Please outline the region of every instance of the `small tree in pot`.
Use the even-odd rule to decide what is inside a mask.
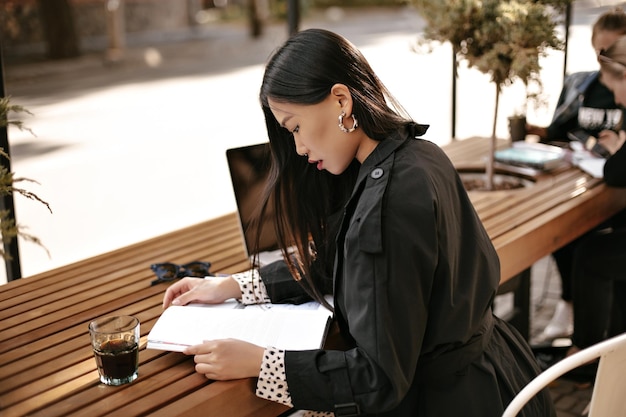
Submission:
[[[548,48],[562,49],[563,43],[557,36],[558,17],[572,0],[412,0],[427,24],[424,39],[451,43],[456,56],[467,61],[469,67],[473,67],[490,76],[496,88],[494,114],[490,155],[486,165],[487,189],[493,189],[494,154],[496,143],[496,125],[501,89],[519,79],[527,86],[533,82],[541,92],[540,69],[539,58],[546,55]]]

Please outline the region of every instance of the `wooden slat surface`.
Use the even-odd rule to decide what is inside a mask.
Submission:
[[[149,285],[155,277],[149,267],[151,263],[167,261],[183,263],[195,260],[210,260],[213,272],[231,273],[246,269],[248,265],[236,216],[232,214],[226,216],[57,269],[13,282],[0,287],[0,412],[1,416],[122,415],[144,415],[164,409],[168,404],[180,407],[181,412],[168,415],[195,415],[189,410],[189,404],[199,404],[203,415],[237,415],[220,413],[220,408],[215,409],[217,414],[207,414],[207,410],[215,408],[216,398],[231,398],[230,408],[243,404],[250,415],[275,416],[284,411],[286,407],[256,398],[248,380],[229,383],[214,383],[195,373],[193,361],[185,355],[146,349],[143,342],[140,352],[140,377],[131,384],[120,387],[108,387],[100,384],[88,337],[87,324],[96,317],[112,314],[130,314],[139,317],[143,341],[161,312],[162,296],[167,284]]]
[[[182,263],[198,260],[212,262],[212,272],[232,273],[246,269],[248,265],[235,213],[33,276],[12,282],[0,287],[0,415],[5,416],[117,415],[188,416],[277,416],[287,409],[283,406],[257,398],[254,394],[254,380],[211,382],[195,372],[193,361],[182,354],[145,349],[145,338],[162,311],[161,304],[166,284],[149,286],[154,277],[149,264],[167,261]],[[626,206],[626,190],[611,188],[576,169],[564,169],[537,177],[533,187],[510,191],[470,192],[470,197],[500,256],[503,281],[529,267],[536,261],[595,226]],[[100,385],[86,327],[93,318],[111,314],[132,314],[141,321],[142,344],[140,352],[139,378],[131,384],[119,387]],[[488,142],[482,138],[450,143],[445,149],[456,167],[475,169],[483,166]]]
[[[501,283],[532,266],[535,262],[590,230],[626,207],[626,189],[607,187],[601,179],[594,178],[575,168],[564,168],[536,175],[533,186],[520,189],[501,191],[470,191],[470,198],[495,246],[501,261]],[[469,167],[473,170],[484,168],[486,155],[488,150],[488,141],[483,138],[473,138],[465,140],[453,142],[444,148],[455,166],[461,170]],[[508,141],[500,140],[497,145],[498,149],[509,145]]]

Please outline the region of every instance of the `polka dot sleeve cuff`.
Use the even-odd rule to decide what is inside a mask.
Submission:
[[[265,349],[263,360],[257,384],[256,394],[258,397],[273,401],[292,407],[291,398],[287,387],[284,361],[285,355],[285,351],[271,347]]]
[[[287,384],[284,361],[285,351],[271,347],[265,349],[265,351],[257,384],[256,395],[261,398],[280,403],[290,407],[293,407]],[[334,412],[302,411],[297,416],[306,417],[334,417]]]
[[[267,292],[267,290],[256,269],[252,269],[241,273],[233,274],[232,277],[239,285],[241,290],[242,296],[241,300],[242,304],[252,304],[267,303],[271,302]]]

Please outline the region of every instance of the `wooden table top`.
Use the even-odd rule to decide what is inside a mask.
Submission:
[[[498,253],[501,263],[501,283],[530,267],[537,261],[585,233],[622,210],[626,208],[626,188],[609,187],[601,179],[595,178],[577,168],[569,167],[535,175],[533,186],[513,190],[493,191],[470,191],[470,198]],[[451,143],[443,148],[460,172],[484,168],[484,159],[489,147],[487,138],[472,138]],[[500,140],[497,147],[509,146],[510,141]]]
[[[162,311],[161,304],[166,284],[150,285],[154,276],[149,267],[154,262],[171,261],[181,263],[197,260],[211,260],[214,272],[239,272],[248,266],[235,213],[192,227],[34,276],[14,281],[0,287],[0,414],[5,417],[30,415],[35,416],[85,415],[92,417],[111,414],[123,415],[188,416],[277,416],[287,408],[254,396],[253,380],[212,383],[195,372],[192,359],[182,354],[144,349],[146,336]],[[100,384],[89,340],[87,326],[93,318],[115,314],[135,315],[141,322],[142,348],[139,354],[139,377],[133,383],[118,387],[111,387]]]
[[[237,219],[234,213],[108,253],[0,286],[0,414],[5,417],[30,415],[35,416],[85,415],[92,417],[114,414],[128,416],[148,415],[161,416],[276,416],[288,410],[283,406],[257,398],[254,394],[254,379],[212,383],[195,372],[192,359],[182,354],[145,349],[145,338],[161,312],[162,297],[167,284],[149,285],[154,276],[149,268],[151,263],[167,261],[183,263],[195,260],[211,261],[213,272],[233,273],[248,268]],[[521,190],[481,192],[471,192],[470,196],[501,258],[503,280],[517,273],[626,206],[626,190],[607,187],[602,182],[572,168],[541,176],[534,186]],[[135,315],[141,322],[142,346],[140,353],[139,378],[132,383],[117,388],[100,384],[86,326],[93,318],[114,314]],[[457,141],[444,148],[459,168],[477,165],[486,149],[486,140]]]

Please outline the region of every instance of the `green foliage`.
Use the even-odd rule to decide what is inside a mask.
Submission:
[[[0,164],[0,197],[17,193],[28,199],[36,201],[46,206],[47,210],[52,212],[49,204],[33,193],[24,188],[17,187],[16,184],[27,182],[36,183],[36,181],[26,178],[16,178],[4,164]],[[7,210],[0,210],[0,231],[3,243],[8,243],[18,236],[28,241],[36,244],[45,249],[39,239],[25,232],[24,227],[16,224],[14,216]],[[23,113],[32,114],[21,106],[11,104],[9,97],[0,98],[0,128],[6,128],[12,124],[22,130],[29,130],[24,126],[22,121],[18,120],[9,119],[9,113]],[[0,256],[6,259],[10,259],[10,255],[4,252],[3,247],[0,247]],[[0,146],[0,158],[4,158],[9,159],[8,154]]]
[[[468,65],[490,75],[493,82],[499,87],[510,84],[519,78],[527,85],[532,81],[541,85],[539,78],[540,67],[539,58],[544,56],[549,48],[562,49],[563,43],[557,36],[556,28],[565,6],[573,0],[534,1],[530,0],[412,0],[427,24],[424,36],[427,39],[451,43],[459,56],[467,61]]]
[[[496,87],[496,95],[491,150],[486,166],[487,182],[486,189],[493,189],[494,158],[499,97],[503,86],[508,85],[519,79],[527,86],[527,97],[536,100],[542,93],[539,59],[546,55],[548,48],[562,49],[563,43],[557,36],[556,28],[559,23],[559,17],[571,0],[412,0],[427,24],[424,39],[451,43],[454,51],[460,59],[464,58],[469,65],[490,76]],[[528,93],[529,82],[535,84],[538,90],[532,95]]]
[[[26,130],[30,131],[30,129],[26,128],[21,120],[10,120],[8,116],[10,112],[17,113],[23,113],[32,114],[27,110],[23,107],[18,105],[14,105],[10,103],[10,97],[0,97],[0,128],[8,127],[9,125],[13,125],[17,127],[21,130]],[[0,154],[7,156],[5,152],[0,150]]]

